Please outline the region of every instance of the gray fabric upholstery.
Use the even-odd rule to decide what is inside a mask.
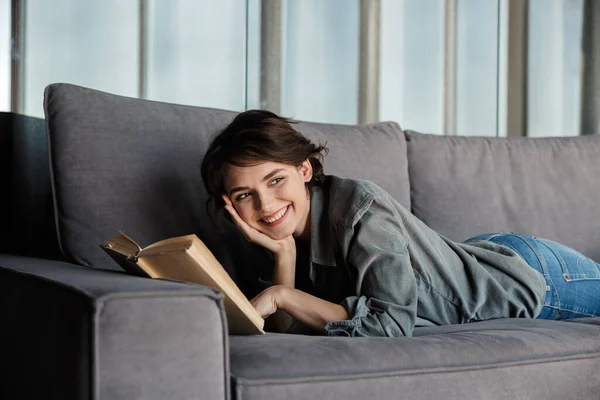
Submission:
[[[228,340],[221,293],[196,285],[135,277],[118,272],[101,271],[60,262],[5,255],[0,255],[0,308],[2,312],[2,327],[0,331],[0,398],[5,399],[127,399],[225,399],[229,396],[228,367]]]
[[[482,233],[511,231],[543,237],[572,247],[600,262],[600,231],[597,217],[600,213],[600,136],[590,136],[567,138],[497,138],[441,136],[406,132],[408,152],[412,210],[415,215],[435,230],[454,240],[464,240]]]
[[[384,122],[361,126],[311,123],[301,122],[294,126],[301,132],[315,142],[327,143],[329,152],[324,161],[324,170],[326,174],[331,174],[343,177],[367,179],[376,183],[383,188],[404,206],[410,208],[410,197],[406,151],[406,144],[403,133],[398,124],[394,122]]]
[[[10,193],[10,190],[12,178],[11,174],[12,170],[11,160],[12,148],[12,115],[8,113],[0,113],[0,187],[3,193]],[[0,252],[6,252],[8,249],[8,242],[10,235],[10,229],[9,227],[11,219],[10,213],[11,199],[11,194],[0,196]]]
[[[50,180],[47,140],[44,119],[10,113],[0,113],[0,194],[0,251],[15,254],[24,254],[34,257],[61,259],[56,237]],[[30,246],[34,242],[37,246]]]
[[[45,94],[46,123],[49,137],[52,184],[60,244],[69,259],[86,266],[0,255],[0,309],[4,315],[0,332],[0,398],[70,398],[151,399],[155,398],[242,399],[372,398],[583,399],[598,397],[600,386],[600,318],[564,322],[529,320],[499,320],[463,325],[415,329],[413,338],[333,338],[269,334],[255,337],[226,336],[221,296],[209,289],[181,283],[138,278],[99,269],[119,269],[97,245],[121,228],[145,245],[170,236],[197,233],[236,279],[232,264],[244,271],[262,261],[247,255],[256,253],[231,224],[224,233],[215,233],[206,219],[199,164],[211,137],[234,117],[234,112],[161,103],[121,97],[71,85],[49,85]],[[407,132],[408,143],[395,122],[362,126],[298,123],[298,129],[316,141],[327,141],[331,152],[325,163],[325,173],[368,179],[380,185],[433,228],[457,241],[488,231],[513,230],[547,237],[570,245],[595,258],[600,258],[600,243],[595,206],[599,195],[600,138],[546,139],[510,139],[443,137]]]
[[[315,337],[269,334],[264,337],[232,337],[230,342],[231,368],[235,398],[239,400],[260,399],[297,399],[320,398],[366,399],[394,398],[421,399],[589,399],[598,397],[600,358],[600,329],[596,324],[600,318],[593,318],[580,323],[519,319],[503,319],[470,324],[430,328],[416,328],[414,338],[345,338]]]
[[[199,165],[211,138],[235,116],[234,112],[161,103],[123,97],[66,84],[48,86],[45,95],[45,110],[48,131],[59,237],[63,252],[74,262],[87,266],[120,268],[97,246],[120,229],[144,245],[169,237],[196,233],[235,277],[232,264],[245,271],[244,265],[255,258],[242,257],[250,251],[248,244],[232,224],[224,235],[216,235],[205,212],[206,195],[200,178]],[[382,123],[364,127],[303,123],[297,128],[316,141],[327,141],[332,150],[325,163],[326,172],[372,179],[408,205],[409,200],[408,177],[404,136],[396,123]],[[359,160],[369,159],[372,168],[366,168]],[[235,255],[231,248],[241,249]]]

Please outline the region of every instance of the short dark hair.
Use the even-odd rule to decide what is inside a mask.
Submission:
[[[208,194],[207,211],[214,223],[218,212],[224,207],[224,202],[221,196],[225,192],[224,181],[227,165],[242,166],[251,166],[267,161],[282,163],[298,167],[307,159],[311,163],[313,172],[312,179],[306,184],[310,191],[324,180],[322,161],[328,150],[324,144],[316,145],[291,126],[297,121],[279,116],[272,112],[264,110],[248,110],[237,115],[229,125],[215,136],[210,144],[201,164],[201,173],[203,182]]]

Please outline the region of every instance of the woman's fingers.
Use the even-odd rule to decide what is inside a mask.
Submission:
[[[228,211],[234,220],[234,221],[238,227],[242,232],[246,238],[247,240],[252,241],[253,232],[252,231],[253,229],[248,226],[240,217],[232,206],[226,206],[227,211]]]
[[[222,197],[225,202],[225,207],[234,220],[236,224],[240,229],[248,241],[254,242],[260,244],[263,235],[255,229],[249,226],[239,215],[233,206],[230,200],[227,195],[222,195]]]
[[[228,195],[224,194],[221,196],[225,204],[225,208],[227,209],[228,208],[233,209],[234,213],[235,211],[235,210],[231,201]]]
[[[231,201],[225,193],[222,197],[225,202],[225,207],[234,220],[236,224],[246,234],[249,229],[251,229],[242,219],[237,212],[233,206]]]

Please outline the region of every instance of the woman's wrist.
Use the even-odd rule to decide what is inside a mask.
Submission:
[[[284,285],[278,285],[275,294],[275,300],[277,308],[283,311],[286,311],[287,302],[286,301],[288,298],[290,294],[294,289],[295,288]]]
[[[294,251],[289,251],[287,252],[282,252],[274,253],[275,266],[277,267],[281,265],[284,266],[295,266],[296,258],[296,252]]]
[[[283,260],[289,259],[293,259],[295,264],[296,248],[294,240],[283,240],[279,242],[277,248],[273,252],[276,260],[280,259]]]

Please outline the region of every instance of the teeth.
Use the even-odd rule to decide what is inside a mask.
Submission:
[[[283,216],[286,212],[288,208],[287,206],[272,218],[270,219],[264,219],[264,221],[268,223],[272,223],[278,220],[283,217]]]

